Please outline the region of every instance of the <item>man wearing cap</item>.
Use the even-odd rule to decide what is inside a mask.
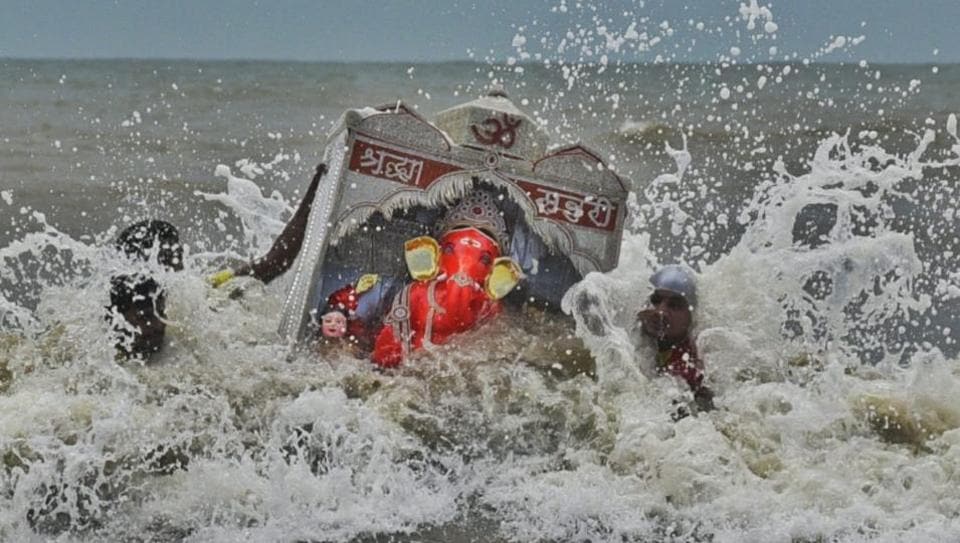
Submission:
[[[654,289],[649,299],[649,305],[637,313],[637,319],[643,333],[656,341],[657,351],[656,369],[658,373],[669,374],[684,380],[693,392],[696,405],[702,410],[714,409],[712,391],[704,385],[704,365],[702,359],[698,356],[695,343],[691,335],[692,311],[697,302],[695,280],[692,272],[683,266],[669,265],[663,267],[651,276],[650,281]]]

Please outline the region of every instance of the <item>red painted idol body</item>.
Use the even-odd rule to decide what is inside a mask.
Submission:
[[[447,342],[450,337],[474,328],[499,312],[501,303],[488,291],[487,284],[500,253],[499,245],[486,234],[473,227],[451,230],[440,239],[437,264],[438,272],[433,279],[419,281],[407,286],[387,318],[387,322],[377,336],[372,358],[375,363],[383,367],[392,367],[400,364],[406,351],[419,349],[426,340],[437,345]]]

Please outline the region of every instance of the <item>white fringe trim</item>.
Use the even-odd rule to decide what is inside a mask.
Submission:
[[[538,218],[536,214],[536,204],[530,200],[526,193],[511,181],[488,170],[461,171],[448,174],[433,182],[427,190],[413,188],[400,190],[391,194],[374,206],[364,206],[355,208],[335,226],[329,244],[335,246],[342,239],[359,229],[372,215],[379,212],[389,221],[395,213],[417,205],[429,208],[450,207],[474,189],[474,178],[498,188],[505,188],[508,197],[522,210],[522,218],[535,234],[539,236],[551,251],[570,255],[573,249],[573,243],[570,235],[563,227],[548,219]]]

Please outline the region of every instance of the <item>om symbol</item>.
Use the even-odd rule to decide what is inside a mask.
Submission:
[[[516,143],[517,137],[516,132],[523,119],[513,117],[504,112],[500,118],[494,117],[490,117],[478,124],[471,125],[471,130],[476,140],[480,143],[487,145],[496,145],[509,150]]]

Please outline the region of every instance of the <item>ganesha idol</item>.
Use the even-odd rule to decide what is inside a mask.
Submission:
[[[431,122],[401,103],[346,111],[327,138],[323,159],[327,174],[316,190],[280,319],[279,333],[293,344],[309,343],[319,335],[329,343],[355,343],[353,350],[382,367],[394,367],[410,361],[412,354],[430,345],[454,342],[464,333],[488,323],[499,314],[531,303],[545,311],[562,312],[564,292],[589,272],[611,270],[617,266],[627,206],[626,184],[595,152],[578,143],[550,149],[548,131],[511,102],[501,90],[438,113]]]
[[[395,296],[378,330],[370,335],[364,318],[357,314],[360,300],[380,278],[367,273],[354,285],[348,285],[334,292],[328,299],[328,312],[321,317],[321,332],[326,338],[345,337],[357,342],[368,336],[373,338],[372,361],[380,367],[396,367],[412,352],[427,344],[443,344],[455,335],[475,328],[497,315],[501,309],[500,300],[516,286],[522,277],[521,268],[510,258],[502,255],[502,247],[508,246],[504,221],[490,194],[482,191],[473,191],[448,213],[440,225],[440,241],[428,236],[420,236],[404,243],[404,256],[412,282],[403,286]]]

